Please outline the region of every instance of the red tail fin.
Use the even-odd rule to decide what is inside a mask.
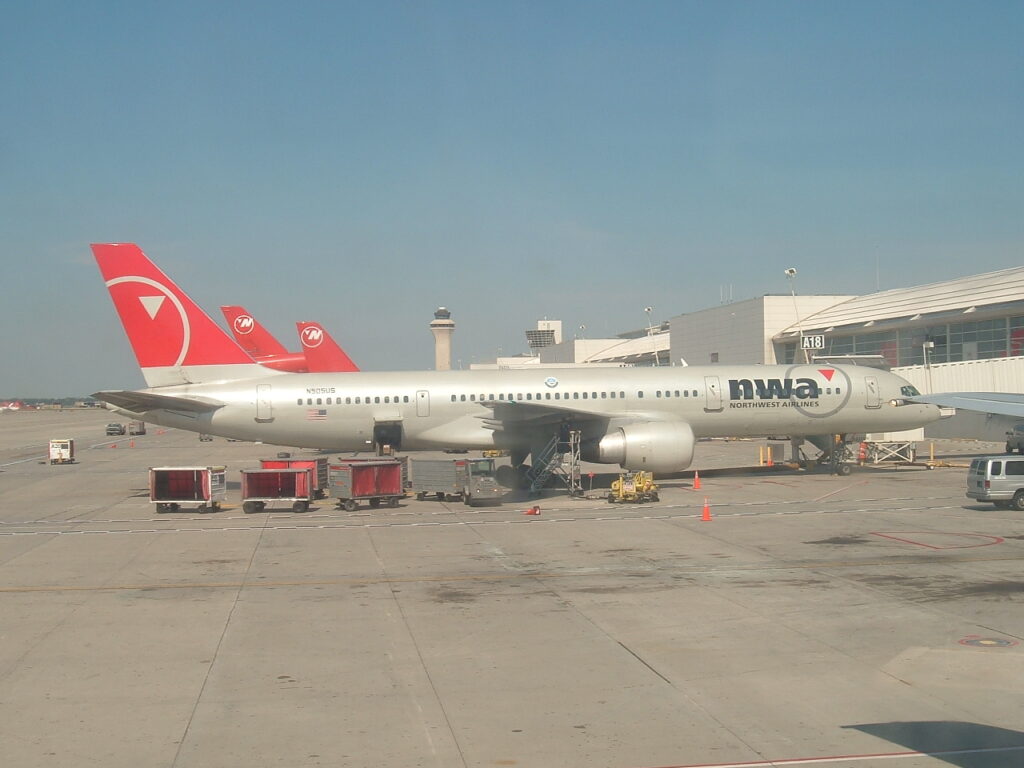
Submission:
[[[359,371],[358,367],[324,329],[319,323],[311,322],[297,322],[296,326],[310,372],[352,372]]]
[[[136,244],[95,244],[91,247],[139,364],[150,386],[201,380],[183,373],[181,368],[199,366],[253,365],[251,358],[201,309],[169,278],[149,260]]]
[[[256,358],[271,355],[280,355],[289,354],[288,350],[242,306],[222,306],[221,310],[231,330],[235,340],[251,357]]]

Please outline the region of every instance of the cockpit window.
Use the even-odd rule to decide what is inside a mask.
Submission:
[[[913,385],[909,385],[909,384],[901,387],[901,394],[906,397],[915,397],[920,395],[920,393]]]

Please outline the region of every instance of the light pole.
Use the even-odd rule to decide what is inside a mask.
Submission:
[[[783,271],[790,284],[791,293],[799,336],[798,347],[802,350],[805,362],[806,363],[810,362],[807,350],[803,348],[803,334],[799,311],[795,291],[795,277],[798,271],[794,268],[788,268]],[[794,354],[794,362],[796,362],[796,354]]]
[[[922,345],[924,360],[926,371],[926,376],[928,384],[928,391],[926,394],[932,394],[932,379],[929,354],[929,351],[934,350],[935,344],[933,340],[926,340]]]
[[[646,306],[644,310],[647,316],[647,335],[650,342],[652,350],[651,352],[654,359],[654,364],[656,367],[660,365],[660,362],[657,350],[657,346],[654,340],[654,331],[652,321],[653,306]]]

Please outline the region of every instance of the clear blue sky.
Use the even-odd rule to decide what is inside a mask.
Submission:
[[[782,269],[794,265],[800,293],[865,293],[880,288],[905,286],[1024,264],[1024,4],[1017,2],[244,2],[38,2],[5,3],[0,41],[0,229],[2,233],[0,396],[61,396],[143,384],[87,246],[92,241],[135,241],[213,315],[220,304],[243,303],[293,349],[295,320],[320,319],[365,369],[426,369],[433,364],[428,322],[438,304],[450,307],[457,322],[453,356],[464,363],[526,349],[522,331],[546,315],[595,337],[645,325],[647,304],[659,319],[717,304],[724,285],[736,299],[789,291]]]

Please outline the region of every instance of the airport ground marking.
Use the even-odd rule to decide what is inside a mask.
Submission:
[[[1024,745],[1012,746],[933,751],[914,751],[854,754],[803,758],[793,758],[739,762],[662,765],[657,768],[772,768],[786,766],[822,765],[831,763],[876,760],[892,760],[919,757],[935,757],[939,758],[958,755],[974,755],[1007,753],[1024,751]]]

